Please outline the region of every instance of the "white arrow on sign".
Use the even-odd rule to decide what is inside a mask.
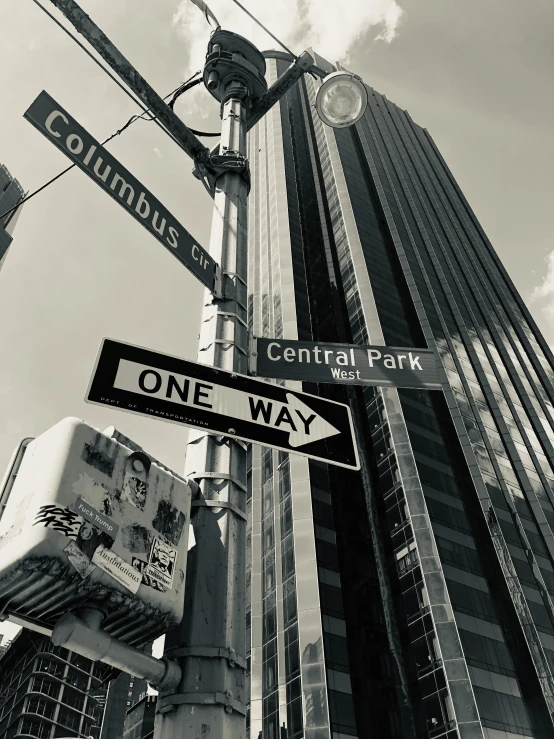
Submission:
[[[114,388],[191,407],[206,409],[228,417],[231,423],[233,419],[251,422],[268,427],[289,432],[289,445],[295,448],[339,434],[338,430],[310,408],[292,393],[287,393],[287,402],[285,403],[225,386],[206,382],[199,379],[153,367],[121,358],[114,383]]]

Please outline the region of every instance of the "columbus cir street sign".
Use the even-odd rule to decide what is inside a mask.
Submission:
[[[301,455],[351,469],[359,469],[357,449],[355,444],[350,410],[347,405],[258,380],[109,339],[104,338],[85,401],[115,407],[121,410],[158,418]]]
[[[410,388],[441,389],[434,352],[428,349],[400,348],[385,346],[370,346],[260,338],[251,340],[250,371],[262,377],[329,383],[387,386]]]
[[[212,258],[177,220],[140,182],[49,95],[43,90],[23,116],[29,121],[72,161],[148,230],[155,237],[210,290],[214,290],[216,271],[216,264]]]

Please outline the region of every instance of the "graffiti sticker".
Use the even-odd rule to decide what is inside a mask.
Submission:
[[[121,530],[121,539],[124,547],[131,552],[138,554],[143,554],[147,555],[150,549],[150,542],[152,538],[151,531],[144,526],[143,525],[135,523],[124,527]]]
[[[100,531],[104,531],[112,540],[115,539],[119,527],[114,521],[96,509],[80,496],[70,507],[75,513],[76,512]]]
[[[177,550],[155,537],[152,545],[148,565],[144,571],[146,575],[168,588],[171,588],[172,584],[177,554]]]
[[[178,546],[181,535],[186,521],[186,517],[184,513],[180,511],[168,501],[163,499],[159,501],[156,515],[153,521],[154,528],[162,534],[174,545]]]
[[[76,539],[79,533],[80,528],[83,523],[83,517],[65,507],[53,503],[40,506],[39,510],[34,519],[33,526],[41,526],[52,529],[68,537]]]
[[[100,530],[87,521],[84,521],[79,530],[78,536],[75,542],[78,547],[84,555],[91,559],[98,546],[103,545],[106,549],[110,549],[114,541],[109,534]]]

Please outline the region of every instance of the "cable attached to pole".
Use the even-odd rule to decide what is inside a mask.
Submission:
[[[72,164],[59,173],[30,194],[24,196],[18,203],[8,210],[0,215],[0,221],[13,212],[42,191],[76,166]],[[133,115],[122,127],[112,134],[101,143],[102,146],[106,145],[111,140],[122,133],[132,124],[138,120],[157,120],[147,108],[141,115]],[[190,80],[196,76],[197,72],[195,75],[170,93],[164,99],[174,96],[172,102],[176,100],[178,96],[195,84],[202,81],[201,79],[191,84]],[[220,136],[220,133],[209,133],[197,131],[190,129],[195,135],[204,136]]]
[[[2,214],[0,216],[0,221],[27,202],[76,166],[76,164],[72,164],[52,178],[36,190],[29,194],[24,196],[17,204]],[[112,134],[100,144],[103,146],[115,137],[119,135],[138,119],[144,119],[144,115],[150,115],[150,113],[147,109],[142,115],[135,115],[130,118],[124,126]],[[148,120],[155,120],[151,116]]]
[[[173,110],[175,103],[180,96],[193,87],[203,82],[202,76],[200,78],[185,82],[185,83],[172,93],[173,96],[167,106]],[[189,130],[195,135],[205,137],[220,137],[222,132],[205,132],[196,130],[188,126]],[[193,77],[201,73],[197,72]]]

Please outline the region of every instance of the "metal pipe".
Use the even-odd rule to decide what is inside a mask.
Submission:
[[[108,38],[74,0],[51,0],[73,26],[91,45],[111,68],[148,107],[157,117],[162,124],[175,138],[184,150],[196,163],[209,167],[209,151],[146,81],[113,44]]]
[[[286,71],[281,75],[262,97],[257,100],[249,111],[247,125],[247,130],[250,130],[283,96],[307,71],[312,69],[314,64],[314,58],[305,50],[296,61],[288,67]]]
[[[52,634],[52,641],[55,646],[64,647],[94,661],[101,661],[115,668],[147,680],[155,688],[161,691],[174,689],[181,681],[181,669],[176,663],[164,658],[157,659],[114,638],[100,628],[103,617],[102,612],[95,609],[83,609],[79,614],[69,613],[61,617],[54,627]]]

